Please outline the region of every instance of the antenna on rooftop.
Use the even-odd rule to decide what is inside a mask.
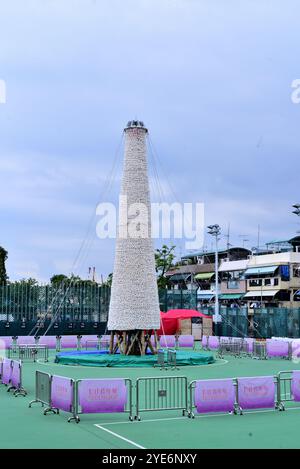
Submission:
[[[242,238],[242,243],[243,243],[242,247],[244,248],[245,247],[245,243],[250,241],[249,240],[247,237],[249,235],[245,234],[238,235],[240,236],[238,237]]]
[[[229,250],[232,245],[230,242],[230,221],[228,224],[227,235],[226,233],[225,238],[227,238],[227,244],[226,242],[227,250]]]

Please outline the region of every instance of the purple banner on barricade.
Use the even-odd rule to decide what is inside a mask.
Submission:
[[[103,346],[104,348],[109,346],[110,344],[110,335],[103,335],[100,339],[100,345],[101,349]],[[116,336],[114,336],[114,345],[116,344],[117,340]]]
[[[88,341],[98,341],[98,336],[96,335],[82,335],[81,340],[81,344],[85,344],[87,340]]]
[[[21,386],[21,362],[14,360],[12,362],[11,381],[10,379],[11,384],[14,388],[19,389]]]
[[[294,401],[299,402],[300,400],[300,371],[293,371],[292,374],[291,390]]]
[[[204,336],[206,335],[202,336],[202,338],[201,343],[203,348],[207,348],[208,344],[208,336]]]
[[[180,335],[178,339],[178,343],[179,347],[194,347],[194,339],[193,335]]]
[[[247,344],[248,348],[248,352],[251,353],[253,352],[254,344],[254,339],[252,338],[245,338],[244,340]]]
[[[57,376],[52,376],[51,387],[51,407],[53,407],[68,412],[72,411],[73,404],[74,382],[69,378]]]
[[[46,346],[50,349],[56,349],[57,341],[56,336],[42,336],[39,338],[38,345]]]
[[[127,389],[125,381],[121,379],[103,380],[91,379],[93,380],[84,380],[79,383],[78,388],[78,398],[82,413],[105,413],[124,412],[127,400]]]
[[[60,345],[62,349],[65,348],[70,348],[77,349],[78,343],[78,341],[77,336],[71,335],[73,336],[62,336],[61,339]]]
[[[2,373],[2,377],[1,379],[2,383],[7,385],[10,384],[11,377],[12,371],[11,360],[6,358],[3,358]]]
[[[13,341],[12,337],[5,336],[1,336],[0,339],[0,350],[4,350],[7,349],[13,345]]]
[[[208,348],[211,349],[218,349],[219,347],[219,338],[216,336],[209,336],[208,339]]]
[[[34,336],[19,336],[17,339],[17,345],[36,345],[36,341]]]
[[[293,340],[292,343],[292,357],[295,358],[299,358],[300,356],[300,340]]]
[[[229,342],[227,341],[234,339],[226,336],[220,336],[220,342],[224,341],[225,342]]]
[[[229,412],[234,410],[235,398],[235,390],[234,385],[232,379],[226,379],[222,380],[201,380],[196,382],[195,395],[194,399],[196,408],[198,413],[219,412]]]
[[[288,357],[289,353],[289,343],[285,341],[267,339],[266,344],[266,349],[268,358],[269,357]]]
[[[153,347],[154,347],[156,343],[155,336],[153,335],[151,335],[150,340],[151,343]]]
[[[176,343],[175,336],[171,335],[165,335],[160,337],[160,346],[163,347],[175,347]]]
[[[242,409],[270,408],[275,407],[275,388],[274,377],[270,376],[265,377],[238,378],[238,403]]]

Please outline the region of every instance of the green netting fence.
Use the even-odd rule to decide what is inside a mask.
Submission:
[[[108,315],[110,296],[110,290],[108,286],[92,283],[88,284],[63,285],[56,287],[49,285],[35,285],[11,284],[0,286],[0,335],[27,334],[38,320],[42,324],[41,333],[47,329],[47,325],[55,318],[51,333],[100,333],[105,332]],[[221,305],[220,310],[223,319],[218,330],[219,334],[225,336],[249,336],[266,338],[274,336],[289,337],[300,337],[300,308],[291,309],[287,308],[267,308],[255,309],[253,314],[248,314],[248,308],[229,308]],[[206,314],[214,315],[214,305],[200,306],[197,300],[197,290],[159,290],[160,311],[167,311],[171,309],[197,309]]]

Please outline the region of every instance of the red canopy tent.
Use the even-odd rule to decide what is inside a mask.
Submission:
[[[157,333],[159,335],[171,335],[175,334],[178,330],[180,326],[180,319],[189,319],[194,317],[207,318],[212,318],[204,314],[195,310],[187,309],[173,309],[175,310],[169,310],[167,313],[161,312],[161,326]]]

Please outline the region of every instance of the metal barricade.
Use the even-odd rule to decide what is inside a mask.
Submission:
[[[14,397],[21,396],[25,397],[27,394],[27,392],[23,386],[22,381],[22,362],[20,361],[12,360],[11,364],[12,368],[12,372],[10,381],[10,385],[7,391],[9,393],[12,389]]]
[[[85,344],[85,348],[87,351],[89,347],[93,348],[97,350],[100,350],[100,343],[99,339],[97,340],[86,340]]]
[[[73,407],[73,416],[68,419],[68,423],[75,419],[76,424],[80,422],[80,418],[79,416],[85,412],[82,412],[80,406],[79,391],[79,387],[80,383],[85,380],[77,380],[75,383],[75,387]],[[124,412],[129,413],[129,420],[133,422],[133,410],[132,391],[132,387],[133,387],[131,379],[125,378],[124,380],[127,388],[128,396],[125,409]],[[90,380],[93,381],[102,381],[101,379],[99,380]],[[103,379],[103,381],[108,381],[104,379]],[[99,413],[101,412],[97,412],[95,413]],[[90,410],[89,413],[91,413]]]
[[[257,359],[267,359],[266,342],[264,341],[256,341],[253,343],[253,347],[252,358]]]
[[[240,347],[239,354],[239,356],[246,356],[250,355],[250,345],[247,341],[243,340],[242,339],[239,343]]]
[[[32,359],[35,363],[38,358],[42,358],[46,362],[48,362],[49,350],[47,346],[41,345],[33,346],[35,345],[16,345],[18,346],[8,348],[8,358],[21,360]]]
[[[163,369],[167,369],[167,364],[165,360],[165,350],[163,349],[159,349],[157,352],[157,363],[153,366],[158,367],[160,367],[161,371]]]
[[[35,399],[28,404],[30,409],[33,403],[41,403],[42,407],[47,406],[47,409],[45,409],[44,414],[50,411],[56,413],[54,409],[51,409],[51,375],[47,373],[39,371],[36,371],[35,388]]]
[[[249,354],[249,344],[245,341],[243,339],[239,339],[233,338],[235,339],[230,339],[226,340],[222,339],[220,340],[220,344],[218,350],[218,357],[222,359],[225,354],[228,354],[232,355],[236,357],[240,357]]]
[[[293,356],[293,350],[292,341],[290,341],[288,347],[288,359],[291,360],[292,360]]]
[[[197,381],[195,380],[191,382],[190,381],[188,388],[188,397],[189,395],[188,404],[188,417],[194,419],[195,417],[194,409],[196,408],[195,401],[195,390]],[[238,402],[238,390],[237,379],[233,377],[232,382],[233,380],[233,385],[235,389],[235,400],[233,414],[241,413]]]
[[[276,406],[280,411],[284,411],[285,409],[285,402],[292,402],[293,400],[291,385],[292,387],[292,371],[282,371],[277,373],[277,397]]]
[[[201,345],[203,350],[208,350],[208,337],[210,336],[204,335],[203,334],[201,341]]]
[[[184,416],[188,409],[187,388],[187,377],[146,377],[144,378],[138,378],[136,382],[136,414],[135,419],[141,421],[140,412],[176,410],[182,410]]]
[[[171,369],[175,369],[178,370],[176,359],[176,350],[172,350],[168,349],[167,354],[167,366],[171,368]]]

